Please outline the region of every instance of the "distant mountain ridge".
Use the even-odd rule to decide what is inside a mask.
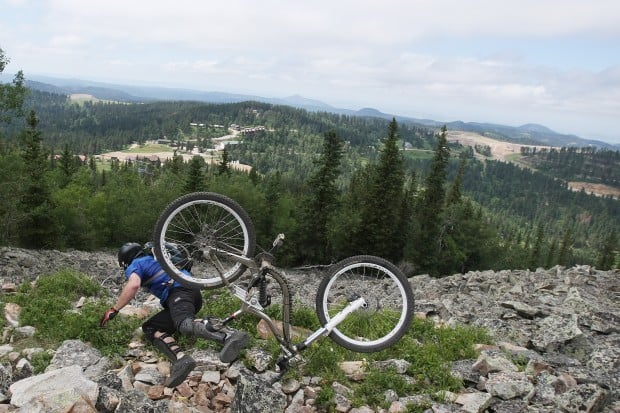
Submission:
[[[42,76],[32,76],[25,82],[28,87],[46,92],[62,94],[88,94],[100,99],[135,103],[171,100],[188,100],[212,103],[235,103],[245,101],[256,101],[273,104],[290,106],[312,111],[321,111],[355,116],[383,118],[390,120],[394,118],[401,123],[412,123],[435,128],[446,125],[448,129],[473,132],[492,138],[524,144],[534,144],[564,147],[569,146],[582,147],[593,146],[613,150],[620,150],[620,144],[612,144],[602,141],[581,138],[575,135],[561,134],[541,125],[535,124],[527,124],[517,127],[488,123],[465,122],[461,121],[444,122],[427,119],[420,119],[384,113],[374,108],[365,108],[356,110],[337,108],[318,100],[308,99],[298,95],[281,98],[269,98],[260,96],[211,91],[200,91],[191,89],[125,85],[97,82],[78,79],[65,79]],[[0,75],[0,80],[5,81],[6,75]]]

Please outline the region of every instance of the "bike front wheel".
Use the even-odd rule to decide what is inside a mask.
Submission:
[[[255,229],[247,212],[235,201],[223,195],[210,192],[197,192],[185,195],[171,202],[160,215],[156,223],[153,237],[154,255],[165,271],[174,279],[191,288],[205,289],[221,287],[224,283],[223,278],[230,282],[235,280],[246,270],[246,266],[234,257],[253,257],[256,241]]]
[[[319,285],[316,300],[316,309],[321,325],[325,325],[351,302],[361,297],[366,302],[363,307],[350,314],[330,332],[329,337],[338,344],[350,350],[358,352],[373,352],[382,350],[395,344],[407,331],[412,319],[414,302],[413,293],[406,277],[395,265],[380,257],[365,255],[361,255],[345,259],[333,265]]]

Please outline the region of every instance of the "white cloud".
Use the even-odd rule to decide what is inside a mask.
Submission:
[[[50,38],[48,42],[48,46],[57,50],[65,51],[69,51],[73,49],[81,47],[86,45],[87,43],[84,38],[74,34],[66,34],[64,35],[54,36]]]
[[[300,94],[336,105],[373,106],[399,114],[434,114],[446,121],[456,119],[483,121],[507,120],[518,123],[539,122],[556,129],[575,126],[574,134],[597,129],[597,123],[605,124],[604,130],[619,129],[619,121],[610,115],[620,110],[620,3],[616,0],[581,1],[575,0],[524,0],[520,1],[462,0],[360,2],[351,0],[302,2],[230,0],[223,2],[178,0],[173,3],[149,0],[86,2],[79,0],[0,0],[0,42],[12,64],[28,72],[100,80],[123,80],[210,90],[237,91],[274,96]]]
[[[620,33],[618,22],[620,4],[616,1],[602,0],[592,3],[574,0],[564,1],[533,0],[505,2],[486,0],[463,1],[455,0],[439,0],[432,2],[391,1],[377,2],[331,1],[319,0],[309,3],[268,0],[258,3],[240,0],[223,2],[198,2],[191,0],[178,0],[173,3],[147,0],[93,2],[86,5],[80,0],[58,0],[47,2],[51,10],[49,24],[58,28],[70,22],[72,27],[100,33],[109,28],[107,35],[112,36],[133,34],[129,41],[159,41],[165,38],[199,48],[207,40],[217,40],[232,46],[250,45],[267,48],[271,45],[294,44],[315,46],[328,39],[337,43],[379,45],[405,44],[413,40],[438,36],[542,36],[579,34],[590,32],[605,35]],[[92,24],[94,20],[106,25]]]

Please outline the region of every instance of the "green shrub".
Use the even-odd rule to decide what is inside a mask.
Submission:
[[[31,358],[30,362],[33,368],[33,373],[38,374],[43,373],[47,367],[50,363],[52,356],[49,352],[43,351],[45,352],[38,352],[33,354]]]
[[[124,351],[134,331],[140,323],[136,318],[119,316],[109,322],[104,330],[99,327],[100,319],[110,305],[101,298],[86,304],[79,310],[73,310],[73,303],[83,296],[91,297],[102,292],[101,287],[87,276],[71,270],[62,270],[54,274],[39,278],[34,288],[30,283],[23,283],[12,300],[21,306],[20,323],[24,325],[30,325],[36,328],[35,338],[48,346],[57,346],[63,341],[69,339],[79,339],[92,345],[107,355],[111,355]]]
[[[472,358],[476,356],[473,345],[477,343],[491,343],[490,338],[484,329],[467,326],[445,327],[437,327],[432,321],[415,319],[407,335],[389,351],[394,352],[404,359],[411,363],[408,373],[416,379],[415,392],[425,391],[433,393],[439,390],[457,391],[462,385],[461,381],[452,375],[450,371],[452,362],[462,359]]]
[[[328,385],[324,385],[317,393],[316,401],[316,405],[321,408],[325,411],[330,412],[334,411],[334,404],[335,392],[332,387],[333,386]]]
[[[296,326],[302,327],[313,331],[319,328],[320,324],[314,308],[298,305],[293,306],[292,320],[292,324]]]
[[[95,296],[101,292],[101,286],[88,276],[72,270],[62,270],[50,276],[39,277],[36,283],[36,290],[38,295],[45,296],[65,296],[72,300],[77,299],[81,296]]]
[[[57,337],[60,339],[77,339],[90,344],[107,356],[112,356],[120,354],[124,354],[133,335],[143,321],[136,317],[130,316],[118,315],[107,323],[105,328],[100,328],[100,321],[102,316],[109,307],[109,303],[101,301],[86,303],[78,312],[69,312],[65,314],[64,332]]]
[[[343,371],[337,367],[339,363],[348,360],[360,358],[355,356],[356,353],[351,352],[336,344],[326,338],[322,338],[311,345],[303,354],[306,364],[303,366],[304,374],[312,376],[319,376],[330,382],[335,381],[345,381],[346,379]]]
[[[397,374],[394,368],[384,370],[372,369],[365,375],[364,379],[354,390],[355,401],[356,405],[363,405],[387,407],[384,395],[387,390],[393,390],[401,397],[412,393],[413,387],[403,376]]]
[[[0,331],[3,331],[6,326],[6,320],[4,316],[0,316]],[[0,302],[0,309],[4,309],[5,305],[5,301],[3,300],[1,301]]]

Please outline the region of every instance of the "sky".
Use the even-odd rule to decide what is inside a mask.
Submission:
[[[620,0],[432,0],[384,0],[380,1],[318,0],[240,0],[208,1],[110,0],[94,2],[81,0],[0,0],[0,47],[10,61],[4,74],[40,75],[127,84],[237,93],[279,98],[298,95],[340,108],[355,109],[371,107],[386,113],[441,121],[488,122],[514,126],[537,122],[558,132],[620,144]]]

